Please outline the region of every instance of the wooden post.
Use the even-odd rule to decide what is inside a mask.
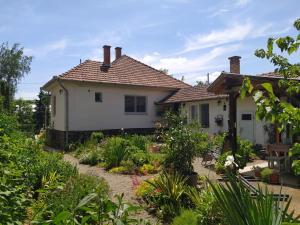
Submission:
[[[238,93],[236,92],[230,92],[229,95],[229,133],[228,133],[230,145],[232,152],[234,158],[237,151],[237,122],[236,124],[237,118],[237,101]]]

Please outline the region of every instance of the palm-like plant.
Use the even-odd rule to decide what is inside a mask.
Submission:
[[[229,180],[224,185],[220,184],[213,184],[210,182],[214,194],[217,200],[218,204],[222,211],[228,224],[233,225],[278,225],[284,222],[293,223],[299,222],[300,215],[294,218],[294,212],[290,213],[288,212],[291,201],[290,197],[285,205],[279,198],[275,199],[273,193],[269,192],[267,188],[263,191],[260,187],[258,190],[258,194],[254,197],[242,183],[238,181],[238,179],[232,175],[228,175]]]

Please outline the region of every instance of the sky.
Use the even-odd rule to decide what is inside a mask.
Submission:
[[[119,46],[123,48],[123,53],[158,69],[163,68],[168,69],[170,74],[179,79],[184,75],[184,81],[192,85],[199,81],[206,81],[207,73],[210,73],[210,81],[216,78],[221,71],[229,71],[228,57],[235,55],[241,56],[241,74],[255,74],[272,71],[274,67],[267,61],[254,56],[255,49],[265,48],[267,39],[271,37],[277,37],[296,34],[292,24],[300,15],[300,0],[162,0],[51,0],[46,1],[36,0],[0,0],[0,42],[18,43],[24,48],[24,54],[33,56],[31,71],[19,82],[16,98],[35,99],[41,86],[54,76],[58,75],[75,66],[82,60],[90,59],[102,61],[103,55],[102,45],[112,45],[112,59],[114,55],[113,48]],[[297,55],[292,60],[300,59]]]

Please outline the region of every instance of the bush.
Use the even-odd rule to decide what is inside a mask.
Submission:
[[[274,171],[274,170],[269,168],[265,168],[261,171],[261,175],[262,181],[267,182],[269,182],[269,178],[271,174],[272,175]]]
[[[191,210],[184,210],[179,216],[175,217],[172,223],[172,225],[198,225],[198,217],[197,213]]]
[[[135,146],[136,147],[141,150],[146,151],[147,151],[148,147],[150,143],[150,141],[148,137],[147,136],[139,135],[131,135],[133,136],[129,136],[128,139],[131,145]]]
[[[150,174],[156,173],[157,171],[155,167],[153,165],[149,164],[145,164],[141,167],[140,167],[139,171],[143,174],[145,175]]]
[[[61,212],[66,211],[73,211],[81,200],[83,198],[87,195],[93,192],[100,188],[105,196],[108,194],[108,187],[104,179],[100,179],[94,176],[78,175],[70,178],[67,182],[62,190],[58,190],[49,194],[45,200],[45,208],[42,210],[45,212],[40,215],[43,219],[48,219],[53,218]]]
[[[93,150],[89,152],[82,154],[79,162],[82,164],[88,164],[92,166],[97,165],[98,163],[103,161],[102,150],[98,150],[100,149],[96,150]]]
[[[107,169],[109,169],[113,167],[117,167],[120,166],[121,161],[127,158],[128,156],[128,150],[127,148],[129,144],[128,141],[122,138],[118,137],[112,137],[108,139],[107,142],[104,147],[103,158],[107,165]]]
[[[109,170],[109,173],[124,173],[128,172],[127,168],[123,166],[118,166],[120,167],[115,167]]]
[[[133,161],[134,164],[139,167],[140,166],[141,166],[150,162],[150,157],[149,153],[145,152],[141,150],[140,150],[133,153],[129,156],[129,159]]]
[[[101,132],[93,132],[91,135],[90,139],[92,139],[90,140],[96,143],[99,143],[103,140],[104,136],[105,135]]]

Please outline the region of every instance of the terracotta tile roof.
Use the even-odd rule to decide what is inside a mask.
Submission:
[[[276,78],[282,78],[284,77],[280,74],[275,72],[270,72],[266,73],[258,74],[257,76],[265,77]],[[293,79],[300,80],[300,77],[296,77]]]
[[[62,80],[84,81],[95,82],[117,84],[135,85],[139,86],[160,87],[175,89],[186,88],[191,86],[166,74],[132,58],[128,56],[124,55],[111,63],[111,67],[106,71],[100,69],[102,63],[97,61],[87,60],[75,67],[64,73],[59,76]]]
[[[198,101],[205,100],[220,98],[224,98],[228,96],[226,95],[217,95],[213,93],[207,91],[208,86],[196,86],[194,87],[184,88],[179,90],[174,94],[169,97],[162,102],[159,103],[164,104],[166,104],[180,102]]]

